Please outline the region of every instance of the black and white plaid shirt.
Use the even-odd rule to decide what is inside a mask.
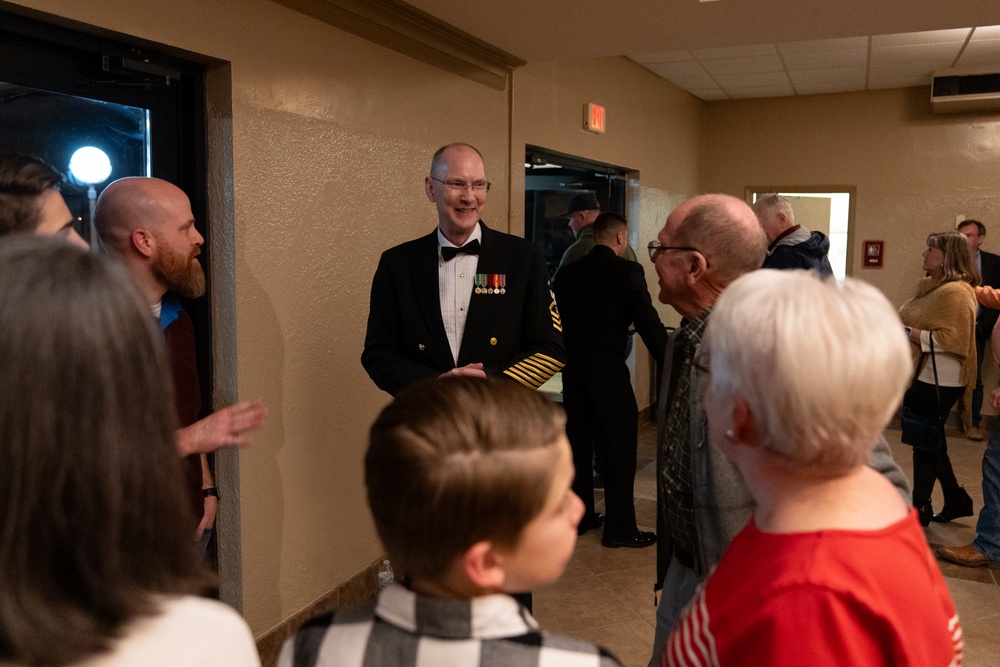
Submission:
[[[620,663],[606,650],[580,640],[549,634],[540,630],[534,618],[510,596],[499,594],[464,600],[430,598],[418,595],[397,584],[383,590],[375,603],[359,609],[341,610],[312,619],[283,645],[277,667],[494,667],[543,665],[547,667],[620,667]]]

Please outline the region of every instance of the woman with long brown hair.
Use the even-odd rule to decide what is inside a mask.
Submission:
[[[111,262],[59,240],[25,235],[7,236],[0,243],[0,618],[0,664],[95,667],[191,665],[209,667],[259,665],[252,636],[242,618],[223,604],[195,596],[210,581],[196,559],[175,443],[176,430],[169,369],[149,311],[126,274]]]
[[[917,294],[900,307],[899,316],[905,326],[915,364],[915,377],[903,400],[905,410],[920,416],[945,420],[960,396],[970,401],[976,378],[975,324],[976,302],[974,288],[980,281],[965,236],[958,232],[933,233],[928,237],[923,266],[927,275],[918,282]],[[957,480],[947,453],[947,442],[942,429],[936,452],[913,447],[913,505],[917,507],[921,524],[927,526],[932,520],[943,522],[973,514],[972,500]],[[931,503],[931,494],[936,480],[940,480],[945,500],[941,513],[934,514]]]

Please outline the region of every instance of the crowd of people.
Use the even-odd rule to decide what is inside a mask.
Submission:
[[[961,664],[964,644],[957,612],[920,526],[973,515],[972,499],[954,476],[942,424],[960,400],[969,436],[979,428],[984,340],[1000,354],[1000,339],[980,330],[1000,296],[986,281],[983,223],[967,221],[956,231],[929,235],[917,294],[896,312],[880,291],[858,279],[832,280],[826,236],[796,224],[789,200],[770,193],[751,206],[726,194],[697,195],[675,207],[647,251],[658,281],[658,299],[684,318],[668,336],[651,301],[642,265],[628,246],[628,222],[585,194],[572,197],[566,215],[578,240],[563,258],[552,286],[538,246],[487,227],[481,219],[490,185],[480,151],[458,142],[434,153],[424,187],[439,222],[432,233],[385,251],[375,272],[361,362],[375,384],[394,397],[371,426],[364,472],[369,508],[387,554],[402,576],[366,606],[341,609],[308,621],[281,648],[280,667],[315,665],[620,665],[613,655],[592,643],[544,632],[531,615],[531,591],[560,578],[583,531],[602,528],[604,548],[657,548],[658,609],[651,665],[846,664]],[[199,234],[186,193],[159,178],[125,178],[108,185],[97,203],[94,222],[104,253],[90,252],[60,194],[61,174],[37,158],[0,153],[0,539],[0,663],[16,665],[259,665],[252,635],[235,610],[202,596],[213,581],[204,561],[220,498],[210,458],[221,447],[247,447],[268,416],[260,400],[207,411],[198,380],[194,326],[183,304],[206,293]],[[640,531],[633,502],[638,410],[626,363],[634,329],[659,365],[656,531]],[[1000,439],[991,439],[982,464],[985,503],[973,545],[941,549],[941,556],[969,566],[1000,560]],[[899,407],[933,434],[913,449],[913,486],[893,459],[882,433]],[[602,452],[607,515],[596,512],[593,478],[596,445]],[[562,370],[565,410],[536,390]],[[935,514],[930,492],[940,480],[946,502]]]

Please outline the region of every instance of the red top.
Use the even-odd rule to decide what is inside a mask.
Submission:
[[[961,665],[963,654],[962,632],[955,607],[913,510],[904,520],[877,531],[827,530],[809,533],[777,534],[760,532],[752,519],[733,541],[719,564],[686,608],[669,639],[663,665],[793,665],[934,666]]]

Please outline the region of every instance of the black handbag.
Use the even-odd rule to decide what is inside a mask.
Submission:
[[[911,446],[915,449],[931,453],[937,453],[941,451],[945,442],[944,431],[944,418],[939,417],[941,403],[933,340],[930,335],[931,358],[935,381],[935,391],[939,408],[933,416],[929,416],[915,413],[907,405],[904,399],[901,427],[902,433],[901,442]],[[916,383],[919,373],[919,364],[911,386]]]

